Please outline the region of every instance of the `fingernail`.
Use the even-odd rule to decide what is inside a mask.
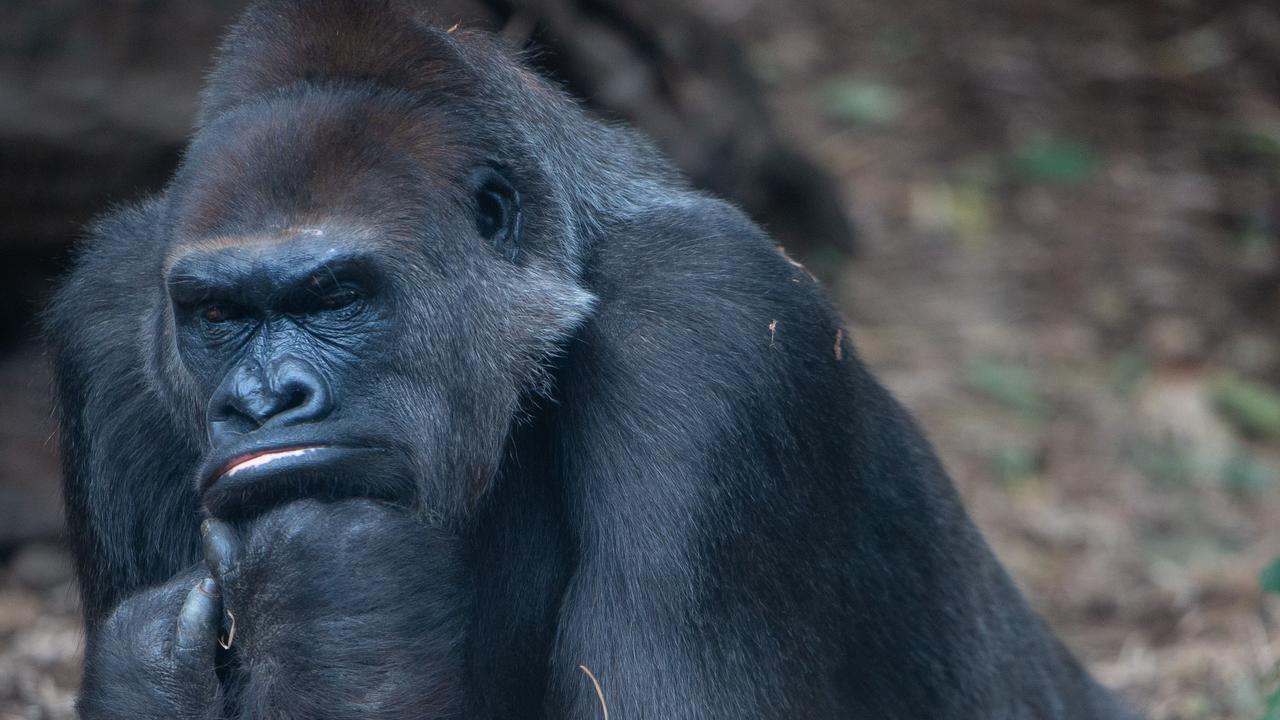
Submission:
[[[203,593],[211,596],[215,595],[217,588],[216,582],[211,578],[204,578],[199,585],[199,590]]]

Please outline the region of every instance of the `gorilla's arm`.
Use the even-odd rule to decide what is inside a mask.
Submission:
[[[156,586],[199,560],[198,503],[189,475],[197,453],[174,422],[148,372],[148,351],[154,346],[156,330],[147,323],[159,294],[158,265],[163,254],[158,237],[164,212],[157,202],[113,213],[94,225],[74,268],[55,295],[45,319],[55,374],[68,535],[77,566],[84,611],[90,633],[120,599],[143,587]]]
[[[206,524],[208,563],[221,591],[223,604],[237,619],[226,685],[242,720],[263,720],[285,716],[326,720],[411,720],[460,717],[465,709],[463,642],[472,602],[470,574],[464,572],[456,539],[441,529],[424,524],[403,510],[376,501],[352,500],[330,503],[307,500],[284,505],[241,527],[214,520]]]
[[[213,720],[223,718],[224,695],[216,674],[216,637],[222,615],[216,586],[203,566],[179,574],[159,587],[138,594],[125,600],[89,634],[86,650],[86,664],[77,708],[82,719],[177,720]]]
[[[600,677],[610,709],[620,717],[1060,717],[1059,690],[1083,703],[1089,682],[1044,631],[980,539],[922,435],[855,357],[838,320],[810,276],[782,256],[740,213],[720,203],[709,201],[647,215],[599,242],[586,283],[601,298],[596,314],[571,352],[561,385],[566,497],[580,555],[561,609],[548,717],[594,717],[594,689],[571,670],[584,663]]]
[[[145,589],[121,602],[90,634],[79,712],[86,720],[259,720],[281,717],[282,711],[317,720],[400,720],[459,717],[465,710],[463,638],[471,604],[471,582],[458,558],[460,543],[440,529],[423,525],[404,511],[377,502],[357,500],[326,504],[313,501],[294,502],[237,527],[211,519],[204,528],[207,561],[154,588]],[[214,641],[225,636],[231,652],[220,654]]]

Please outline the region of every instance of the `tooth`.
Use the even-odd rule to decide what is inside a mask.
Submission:
[[[304,448],[291,450],[272,452],[256,456],[241,462],[235,465],[227,471],[226,476],[231,476],[240,471],[268,464],[277,460],[290,457],[295,457],[309,453],[311,449]]]

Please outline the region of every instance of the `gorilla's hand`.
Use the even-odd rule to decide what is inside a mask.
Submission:
[[[222,696],[215,670],[215,656],[221,609],[216,585],[203,565],[181,573],[160,587],[148,589],[123,601],[89,638],[82,689],[78,705],[80,717],[86,720],[190,720],[222,717]]]
[[[374,501],[357,500],[329,503],[307,500],[282,506],[238,528],[218,520],[207,521],[204,530],[207,559],[223,592],[224,603],[236,620],[231,685],[242,718],[276,717],[286,708],[290,716],[326,720],[342,718],[435,718],[457,713],[462,704],[462,638],[470,580],[461,577],[454,538],[423,524],[404,511]]]

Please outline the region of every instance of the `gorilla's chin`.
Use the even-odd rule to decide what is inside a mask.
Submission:
[[[303,499],[334,500],[352,498],[368,498],[411,506],[417,488],[398,453],[388,449],[325,444],[302,446],[287,446],[243,454],[227,461],[205,463],[214,469],[201,475],[202,501],[211,516],[223,518],[245,518],[255,516],[278,506]]]

